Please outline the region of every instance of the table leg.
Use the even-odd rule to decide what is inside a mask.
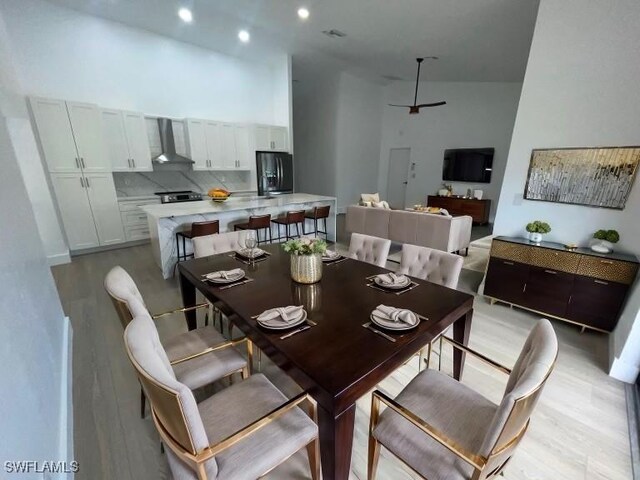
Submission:
[[[466,314],[458,319],[453,325],[453,336],[454,340],[465,345],[468,345],[473,313],[473,309],[470,309]],[[453,373],[455,379],[460,380],[463,372],[466,353],[458,349],[453,348]]]
[[[350,471],[353,438],[356,407],[355,404],[336,416],[319,405],[318,407],[319,421],[319,433],[320,439],[323,480],[348,480]]]
[[[194,285],[180,272],[179,275],[179,280],[183,306],[188,307],[196,305],[196,290]],[[197,315],[196,310],[189,310],[191,311],[184,312],[185,318],[187,324],[188,330],[193,330],[197,328]]]

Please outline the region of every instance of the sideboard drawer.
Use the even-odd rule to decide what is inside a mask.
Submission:
[[[638,265],[633,263],[615,260],[605,259],[587,255],[581,255],[580,261],[578,267],[577,273],[583,276],[621,283],[627,285],[633,283],[638,269]]]
[[[531,254],[530,263],[535,266],[545,269],[551,269],[569,273],[576,273],[578,269],[578,265],[580,261],[580,255],[575,253],[558,251],[546,248],[538,247],[531,247]]]
[[[505,242],[497,240],[493,240],[491,249],[490,256],[493,257],[509,260],[525,264],[530,264],[531,248],[525,245],[521,245],[509,242]]]

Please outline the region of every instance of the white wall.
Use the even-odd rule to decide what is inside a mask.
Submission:
[[[515,119],[521,87],[519,83],[421,82],[419,101],[436,101],[445,100],[447,105],[423,109],[419,115],[409,115],[408,109],[387,106],[387,104],[411,104],[413,100],[415,83],[398,81],[385,88],[378,188],[384,197],[387,190],[389,151],[393,148],[411,148],[411,162],[415,164],[415,178],[410,174],[406,197],[406,205],[425,203],[427,195],[434,194],[442,187],[442,169],[444,150],[450,148],[471,148],[494,147],[495,151],[491,184],[474,184],[459,182],[451,182],[455,193],[465,194],[468,188],[484,190],[484,197],[492,200],[490,219],[494,217],[507,158],[513,125]]]
[[[14,57],[24,91],[29,94],[94,103],[107,107],[134,110],[153,115],[218,119],[227,121],[273,123],[287,125],[289,106],[284,104],[288,95],[281,83],[288,77],[286,60],[275,65],[250,63],[188,44],[37,0],[4,0],[0,6],[7,21],[7,29],[15,47]]]
[[[337,123],[337,148],[336,153],[337,165],[336,190],[338,201],[338,211],[344,211],[347,206],[358,202],[361,193],[371,193],[375,190],[378,180],[378,167],[380,152],[382,105],[382,88],[347,73],[342,73],[339,81]]]
[[[69,371],[68,358],[69,324],[63,313],[36,224],[34,215],[13,148],[5,116],[0,114],[0,157],[2,161],[2,174],[0,178],[0,245],[0,327],[2,347],[0,351],[0,403],[2,410],[0,417],[0,465],[5,473],[5,461],[33,460],[38,462],[66,460],[73,456],[70,424],[72,420],[67,375]],[[42,478],[41,474],[14,475],[26,479]]]
[[[586,243],[594,231],[600,228],[616,228],[622,236],[618,249],[640,254],[640,186],[637,178],[624,211],[522,200],[531,151],[535,148],[640,145],[640,90],[637,85],[640,74],[640,4],[635,0],[601,0],[597,2],[585,2],[581,0],[541,0],[528,64],[512,139],[508,162],[494,229],[495,234],[522,234],[525,223],[533,219],[547,220],[553,228],[550,239],[566,242]],[[638,315],[640,292],[636,286],[612,338],[613,374],[628,381],[640,364],[640,319]]]

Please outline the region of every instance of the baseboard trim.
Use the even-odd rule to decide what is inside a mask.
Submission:
[[[74,459],[73,424],[73,404],[72,373],[73,343],[72,345],[73,329],[69,317],[64,317],[65,328],[63,329],[62,350],[62,364],[60,394],[59,444],[59,460],[64,461],[69,465]],[[72,472],[68,472],[60,475],[59,479],[73,480],[76,475]]]
[[[66,251],[66,252],[58,254],[52,255],[47,256],[47,260],[49,267],[53,266],[70,263],[71,261],[69,251]]]
[[[142,239],[140,240],[128,241],[126,242],[96,247],[79,250],[70,251],[71,257],[80,256],[90,254],[97,253],[131,247],[150,243],[150,239]]]
[[[638,387],[634,384],[625,384],[625,391],[630,444],[633,475],[633,480],[640,480],[640,401]]]

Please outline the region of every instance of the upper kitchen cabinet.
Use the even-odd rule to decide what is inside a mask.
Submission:
[[[68,173],[81,171],[79,156],[77,152],[74,137],[65,102],[61,100],[31,97],[29,101],[43,152],[49,171],[54,172]]]
[[[234,135],[236,155],[234,164],[234,168],[240,170],[250,170],[253,164],[255,164],[255,152],[252,148],[251,133],[250,127],[243,125],[235,125],[234,130]]]
[[[144,115],[140,113],[106,109],[101,109],[101,116],[104,137],[105,149],[112,171],[124,172],[141,171],[152,171],[151,156]]]
[[[186,140],[187,152],[187,156],[194,161],[193,170],[209,170],[209,161],[205,131],[205,120],[187,119],[185,123],[187,136]]]
[[[207,148],[208,156],[208,170],[224,169],[226,167],[223,156],[222,135],[221,131],[222,127],[219,122],[210,121],[206,121],[204,127]]]
[[[100,112],[97,106],[91,104],[70,102],[66,102],[68,113],[81,167],[83,172],[92,173],[105,173],[111,170],[105,148],[101,122]]]
[[[220,164],[223,169],[234,169],[237,164],[236,150],[235,133],[235,124],[223,123],[220,126],[220,147],[221,159]]]
[[[278,126],[266,125],[254,125],[255,150],[260,151],[288,151],[288,141],[287,128]]]

